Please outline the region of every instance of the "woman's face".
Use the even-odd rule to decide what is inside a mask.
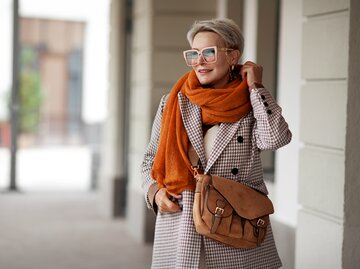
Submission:
[[[200,50],[206,47],[217,46],[217,61],[214,63],[208,63],[204,62],[203,58],[199,57],[197,65],[193,66],[193,68],[199,81],[201,85],[206,85],[213,88],[220,88],[224,86],[228,83],[229,79],[229,71],[230,66],[237,63],[238,58],[234,59],[235,51],[231,51],[225,52],[220,49],[225,47],[225,46],[223,41],[219,35],[213,32],[200,32],[195,35],[193,40],[192,49]]]

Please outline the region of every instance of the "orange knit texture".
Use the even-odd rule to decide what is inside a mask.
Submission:
[[[157,181],[159,188],[166,187],[170,193],[178,194],[185,190],[194,190],[196,183],[193,176],[191,164],[188,157],[189,140],[183,123],[178,100],[178,93],[180,92],[184,95],[194,104],[202,108],[202,124],[212,125],[224,122],[229,123],[238,121],[252,110],[248,88],[246,80],[237,79],[229,83],[223,88],[203,88],[200,84],[194,71],[192,70],[179,79],[173,87],[168,97],[163,113],[158,148],[154,161],[151,173],[152,178]]]

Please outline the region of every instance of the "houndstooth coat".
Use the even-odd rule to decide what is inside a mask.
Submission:
[[[235,123],[221,123],[208,159],[205,156],[200,108],[192,103],[183,95],[179,92],[178,97],[184,125],[191,143],[199,156],[204,172],[229,178],[246,184],[266,194],[268,193],[263,178],[263,172],[260,159],[260,150],[275,150],[291,141],[291,135],[288,126],[281,114],[281,110],[266,88],[253,89],[250,95],[253,111]],[[153,125],[151,139],[144,156],[142,167],[143,182],[142,186],[144,191],[147,206],[157,213],[153,251],[152,268],[162,268],[166,269],[179,268],[199,268],[200,250],[203,245],[205,252],[206,267],[210,269],[251,268],[281,268],[281,261],[278,255],[271,228],[268,229],[268,233],[264,242],[260,247],[253,249],[238,249],[227,246],[197,234],[194,226],[192,214],[192,206],[195,192],[185,190],[182,194],[183,207],[181,212],[168,214],[159,213],[153,200],[157,187],[155,181],[151,178],[150,173],[159,140],[162,114],[166,101],[166,95],[161,100]]]

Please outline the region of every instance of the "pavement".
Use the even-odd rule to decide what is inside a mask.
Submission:
[[[134,241],[127,232],[125,219],[107,219],[99,215],[97,211],[98,204],[96,192],[68,192],[64,193],[34,192],[29,193],[13,192],[2,192],[0,196],[0,269],[143,269],[150,268],[152,246]]]

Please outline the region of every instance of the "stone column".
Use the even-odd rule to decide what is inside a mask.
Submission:
[[[102,146],[101,153],[102,158],[101,163],[99,183],[99,210],[101,214],[108,217],[123,216],[125,212],[124,200],[125,190],[124,186],[126,181],[124,163],[124,116],[124,99],[125,59],[124,55],[125,21],[125,0],[116,1],[112,0],[110,10],[110,20],[109,65],[109,79],[108,116],[104,125]]]

